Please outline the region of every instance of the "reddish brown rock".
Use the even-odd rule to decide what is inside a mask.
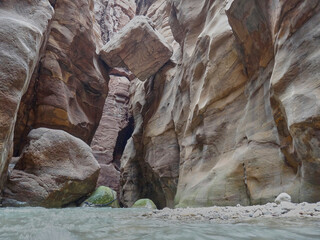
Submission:
[[[103,114],[98,128],[91,144],[91,146],[97,159],[101,166],[101,170],[99,176],[98,185],[108,186],[114,190],[119,191],[119,182],[120,174],[119,170],[120,164],[120,158],[127,140],[131,133],[130,132],[129,119],[129,91],[130,81],[125,77],[119,77],[111,75],[109,85],[109,93],[105,103]],[[120,153],[120,157],[116,156]]]
[[[18,120],[15,129],[15,137],[16,155],[21,151],[25,137],[32,128],[45,127],[58,129],[62,129],[90,144],[100,120],[105,100],[108,90],[108,75],[106,67],[96,54],[96,45],[99,38],[94,30],[95,23],[93,13],[93,0],[82,0],[74,2],[65,0],[58,0],[55,5],[55,15],[52,24],[51,32],[43,58],[41,59],[39,71],[35,75],[27,93],[24,98],[19,111]]]
[[[98,185],[103,185],[108,186],[119,192],[120,176],[119,167],[120,163],[120,159],[127,139],[126,134],[130,134],[131,123],[128,127],[129,121],[129,81],[133,80],[135,77],[131,72],[123,68],[112,68],[109,73],[111,77],[109,85],[109,92],[105,103],[101,121],[91,144],[94,154],[100,164],[101,169],[98,181]],[[134,0],[119,0],[113,1],[99,0],[95,2],[95,17],[98,23],[102,41],[101,46],[110,40],[114,34],[123,28],[135,15],[136,6]]]
[[[79,139],[61,130],[55,130],[43,128],[39,128],[31,131],[28,136],[28,143],[21,156],[10,175],[5,192],[5,197],[4,204],[10,204],[14,200],[21,202],[25,202],[29,205],[33,206],[54,207],[61,207],[77,200],[92,192],[95,188],[100,168],[98,163],[94,157],[89,146]]]
[[[48,1],[14,1],[1,1],[0,4],[0,92],[0,194],[2,192],[6,178],[9,161],[12,155],[13,141],[13,132],[16,121],[19,106],[22,96],[28,87],[30,79],[38,61],[41,47],[45,41],[47,29],[53,14],[53,10]]]
[[[172,50],[171,46],[167,44],[166,40],[150,25],[151,21],[147,18],[142,16],[137,16],[129,22],[118,34],[114,35],[112,39],[101,49],[100,54],[101,58],[111,67],[127,67],[135,76],[141,80],[145,80],[157,72],[170,58],[172,54]]]
[[[319,1],[282,1],[278,3],[271,1],[248,1],[244,0],[226,1],[198,1],[196,5],[191,1],[170,0],[170,17],[169,21],[172,34],[181,47],[175,47],[175,61],[178,65],[161,69],[155,76],[158,80],[148,79],[144,84],[137,82],[133,84],[131,101],[135,123],[133,137],[129,140],[122,158],[121,193],[123,203],[130,206],[137,198],[147,197],[153,200],[159,207],[172,206],[173,196],[169,193],[174,193],[174,205],[180,206],[244,205],[265,203],[274,199],[280,192],[286,192],[291,195],[294,202],[304,201],[315,202],[320,200],[319,190],[318,131],[318,90],[319,60],[317,24],[319,20]],[[154,6],[162,6],[160,0],[154,2],[146,13],[167,36],[170,40],[169,31],[164,30],[166,25],[156,19],[164,19],[165,13]]]
[[[136,9],[136,5],[134,0],[94,0],[94,8],[95,18],[100,28],[102,43],[105,44],[112,38],[114,34],[123,28],[135,15]]]

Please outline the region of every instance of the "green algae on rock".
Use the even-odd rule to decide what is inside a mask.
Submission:
[[[119,204],[117,197],[117,193],[115,191],[108,187],[104,186],[100,186],[94,191],[88,199],[86,199],[82,205],[82,206],[87,207],[85,206],[94,207],[107,207],[118,208],[120,207]]]
[[[141,199],[137,200],[133,205],[132,208],[142,208],[157,209],[157,207],[152,200],[148,199]]]

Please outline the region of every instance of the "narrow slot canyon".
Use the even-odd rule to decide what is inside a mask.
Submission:
[[[234,239],[240,236],[224,229],[224,225],[251,240],[251,234],[258,239],[281,239],[287,236],[293,239],[319,239],[320,213],[320,34],[320,1],[287,0],[283,1],[229,0],[75,0],[0,0],[0,216],[0,239],[23,239],[24,233],[32,239],[47,239],[48,233],[57,239],[178,239],[198,238],[209,239],[218,236]],[[79,229],[70,223],[80,220]],[[28,215],[34,220],[33,226]]]

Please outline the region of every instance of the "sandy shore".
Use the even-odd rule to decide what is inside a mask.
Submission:
[[[235,222],[244,221],[257,218],[270,218],[274,217],[287,218],[314,218],[320,220],[320,202],[311,204],[309,203],[301,203],[297,204],[288,202],[281,202],[280,204],[270,203],[264,205],[244,206],[237,205],[233,207],[229,206],[225,207],[216,207],[218,206],[202,208],[184,208],[172,209],[166,208],[162,210],[155,210],[151,212],[145,213],[141,216],[146,217],[173,220],[184,220],[188,221],[190,220],[203,221],[226,222]]]

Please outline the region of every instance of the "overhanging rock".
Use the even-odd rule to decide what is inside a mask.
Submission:
[[[116,35],[101,49],[100,54],[101,58],[112,68],[119,67],[126,67],[138,78],[143,81],[155,73],[169,60],[172,55],[172,48],[166,41],[162,35],[151,26],[151,21],[149,18],[142,16],[136,16]]]

